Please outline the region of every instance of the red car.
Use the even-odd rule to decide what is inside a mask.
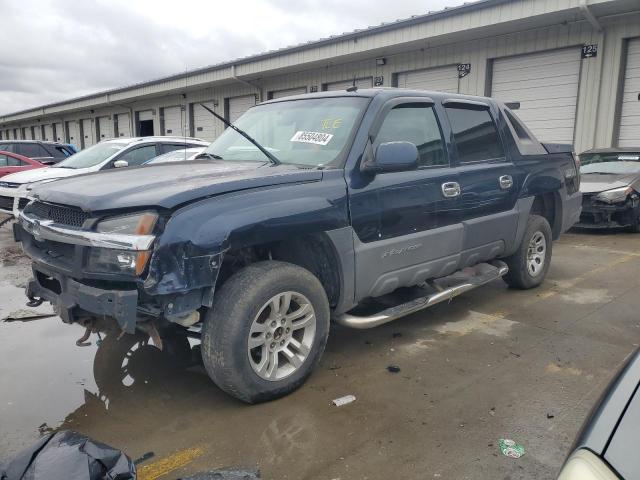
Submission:
[[[9,174],[32,169],[45,167],[45,165],[37,161],[27,157],[17,154],[4,151],[0,151],[0,177],[2,177]]]

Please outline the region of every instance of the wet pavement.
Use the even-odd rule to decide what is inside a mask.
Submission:
[[[258,466],[267,479],[510,478],[553,478],[587,413],[615,371],[640,342],[640,267],[640,235],[609,232],[591,234],[571,232],[554,245],[554,258],[547,282],[539,289],[525,292],[509,290],[500,280],[452,301],[367,332],[334,327],[321,365],[301,389],[284,399],[255,406],[244,405],[222,393],[208,378],[201,365],[190,363],[186,367],[137,338],[122,346],[105,337],[98,348],[95,334],[86,348],[74,345],[84,329],[63,324],[58,317],[0,323],[0,463],[51,429],[73,429],[125,451],[134,459],[151,450],[156,456],[141,465],[140,479],[174,479],[194,472],[228,466]],[[30,268],[12,244],[9,227],[0,227],[0,318],[25,307],[22,288]],[[497,439],[508,437],[526,446],[526,455],[516,460],[501,456]],[[333,398],[353,393],[357,401],[341,407],[330,405]],[[401,371],[389,372],[388,365],[397,365]],[[36,310],[51,312],[45,304]]]

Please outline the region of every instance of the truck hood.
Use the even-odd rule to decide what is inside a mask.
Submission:
[[[581,175],[580,191],[583,193],[597,193],[608,190],[627,186],[631,185],[634,186],[638,179],[638,174],[595,174],[585,174]]]
[[[51,180],[79,175],[85,172],[85,170],[81,170],[65,168],[50,167],[36,169],[23,171],[11,174],[3,177],[3,181],[21,184],[26,184],[38,182],[46,180]]]
[[[77,206],[86,211],[100,211],[129,208],[158,207],[170,209],[182,204],[207,197],[240,190],[291,183],[318,181],[322,178],[322,172],[317,170],[306,170],[290,165],[268,166],[263,163],[251,162],[201,160],[203,161],[180,162],[111,170],[87,174],[38,186],[33,189],[33,195],[43,201],[60,204]]]

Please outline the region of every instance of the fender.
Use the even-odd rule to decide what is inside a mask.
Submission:
[[[186,206],[174,212],[157,242],[150,262],[149,273],[144,283],[145,292],[151,295],[176,294],[214,285],[225,251],[275,242],[301,235],[330,231],[348,226],[349,222],[346,186],[342,170],[326,170],[320,181],[280,185],[226,194],[204,199]]]

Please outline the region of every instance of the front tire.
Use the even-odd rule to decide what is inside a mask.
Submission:
[[[330,312],[326,294],[319,280],[307,270],[288,263],[273,261],[265,261],[249,265],[233,275],[216,293],[214,304],[206,315],[202,332],[202,352],[203,362],[211,378],[222,390],[247,403],[255,403],[279,398],[297,389],[308,377],[318,362],[326,345],[329,329]]]
[[[531,215],[528,220],[527,226],[521,242],[516,252],[504,260],[509,268],[509,272],[502,278],[511,287],[521,289],[530,289],[539,286],[545,279],[550,263],[552,255],[552,237],[551,228],[548,222],[543,216]]]

